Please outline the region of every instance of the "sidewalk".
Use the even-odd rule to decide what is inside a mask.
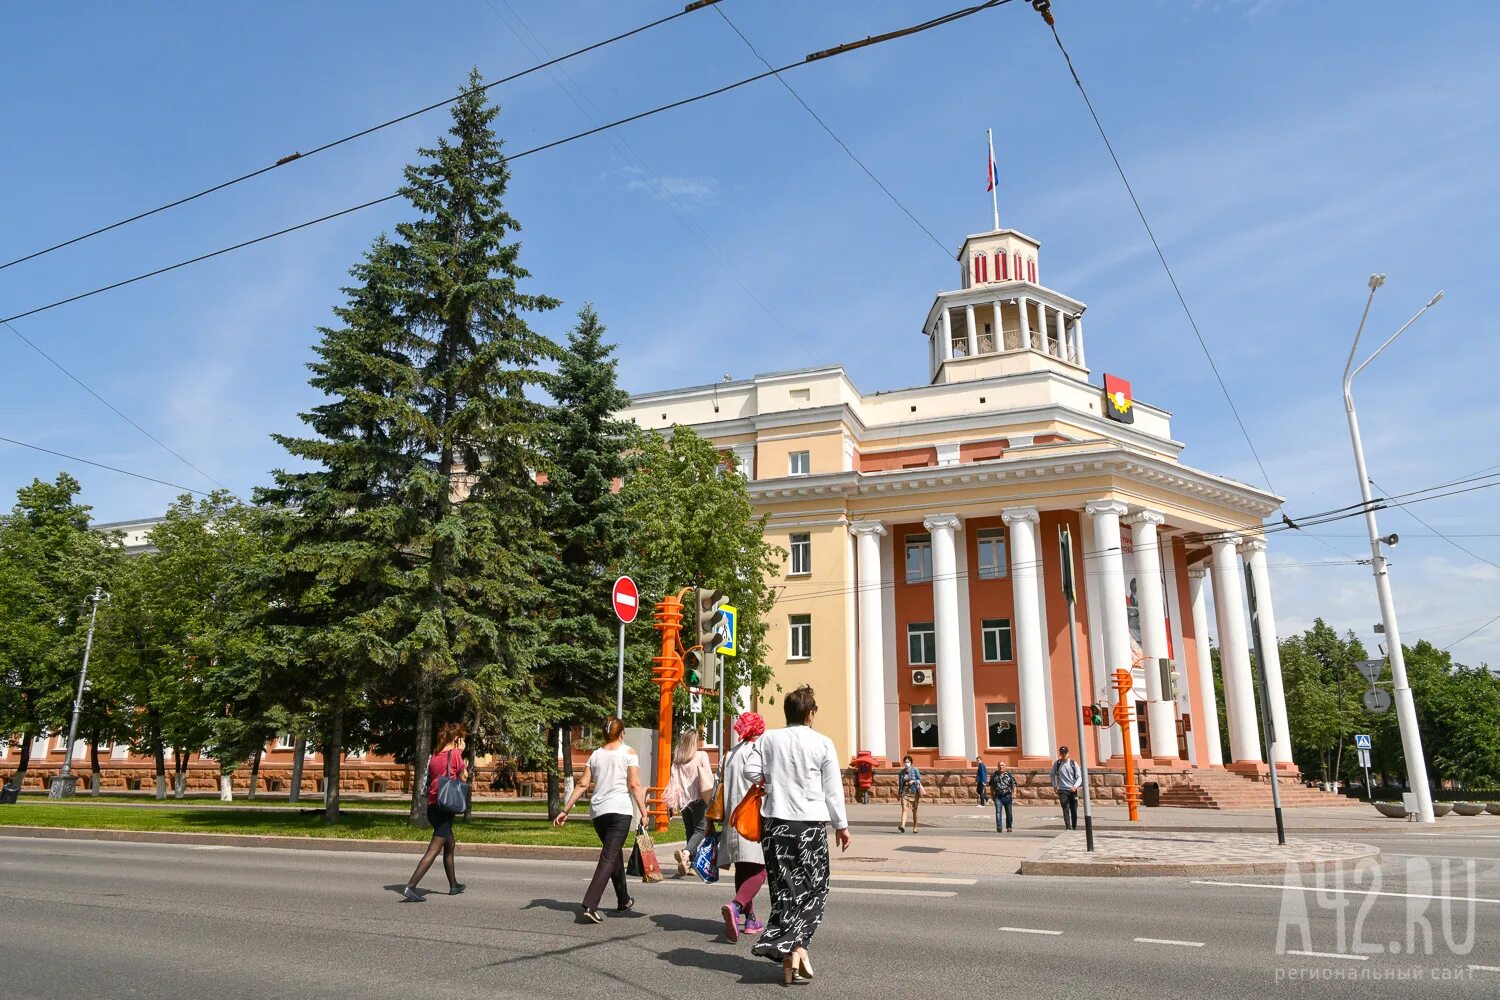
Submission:
[[[1084,832],[1068,832],[1055,838],[1032,857],[1023,860],[1020,869],[1022,875],[1110,877],[1133,876],[1280,875],[1288,872],[1330,868],[1349,868],[1365,860],[1377,859],[1381,852],[1373,846],[1349,841],[1290,838],[1281,846],[1272,838],[1239,834],[1127,833],[1096,834],[1094,853],[1087,853]]]

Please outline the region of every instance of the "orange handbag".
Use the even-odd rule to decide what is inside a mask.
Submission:
[[[762,835],[761,805],[764,798],[764,788],[760,785],[753,785],[731,814],[731,823],[739,835],[748,840],[759,842]]]

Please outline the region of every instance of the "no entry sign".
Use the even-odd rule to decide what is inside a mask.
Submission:
[[[634,581],[628,576],[620,576],[613,585],[611,599],[614,612],[623,624],[628,624],[634,621],[637,616],[639,608],[639,598],[638,589]]]

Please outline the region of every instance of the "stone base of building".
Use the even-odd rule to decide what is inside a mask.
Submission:
[[[339,788],[344,793],[383,794],[409,794],[412,789],[412,768],[403,765],[374,763],[366,765],[346,761],[340,769]],[[156,772],[150,764],[101,761],[100,792],[155,792]],[[480,766],[473,784],[476,796],[492,798],[515,797],[525,791],[528,795],[546,795],[546,772],[513,772],[515,780],[503,788],[496,788],[497,768]],[[194,761],[186,771],[185,792],[220,792],[219,770],[216,765]],[[280,764],[260,768],[256,791],[272,794],[286,794],[292,785],[292,767]],[[22,790],[47,790],[52,779],[61,769],[56,763],[27,769]],[[321,794],[324,782],[321,764],[309,761],[304,764],[301,779],[301,793],[313,795]],[[78,795],[87,797],[92,775],[87,761],[75,761],[72,772],[78,781]],[[242,766],[231,773],[231,785],[236,796],[249,793],[250,767]],[[170,765],[164,774],[170,795],[174,773]]]

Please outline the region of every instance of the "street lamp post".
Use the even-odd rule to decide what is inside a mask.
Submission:
[[[49,798],[65,798],[74,796],[77,778],[72,774],[71,763],[78,725],[82,698],[87,686],[87,671],[99,605],[103,597],[102,588],[97,587],[91,598],[92,607],[83,660],[73,705],[64,759],[59,774],[54,777],[49,787]]]
[[[1404,661],[1404,655],[1382,542],[1377,523],[1352,391],[1352,380],[1444,295],[1440,291],[1410,319],[1383,343],[1361,364],[1354,368],[1354,358],[1374,294],[1385,281],[1385,274],[1374,274],[1369,279],[1369,296],[1350,351],[1343,377],[1343,394],[1372,556],[1371,567],[1388,644],[1396,710],[1410,787],[1418,802],[1418,819],[1424,823],[1434,823],[1435,819],[1420,733]]]

